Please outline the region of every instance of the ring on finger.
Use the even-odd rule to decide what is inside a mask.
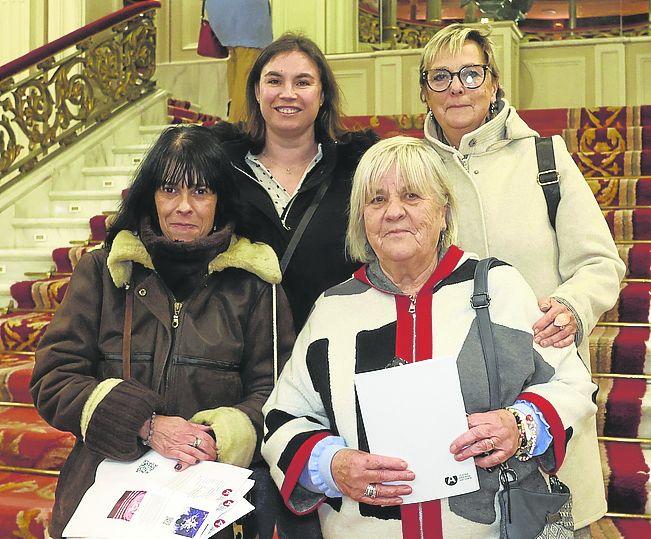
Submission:
[[[495,451],[496,447],[495,443],[492,437],[490,437],[485,439],[490,443],[491,448],[490,446],[489,452]]]
[[[377,496],[377,485],[372,483],[369,483],[366,488],[364,492],[364,496],[375,499]]]
[[[562,329],[568,324],[569,324],[571,320],[570,316],[566,313],[559,313],[555,318],[553,322],[553,325]]]
[[[199,447],[201,443],[201,439],[197,437],[195,437],[195,439],[193,443],[191,444],[195,449]]]

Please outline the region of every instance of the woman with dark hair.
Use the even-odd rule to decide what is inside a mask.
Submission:
[[[245,239],[247,227],[238,209],[230,168],[217,138],[207,127],[187,126],[166,129],[143,161],[103,248],[84,255],[77,266],[65,298],[38,347],[31,389],[38,412],[56,428],[73,433],[78,440],[61,473],[49,533],[58,539],[87,489],[92,485],[98,465],[106,458],[131,462],[150,449],[176,461],[176,471],[209,459],[246,467],[260,459],[259,448],[262,435],[262,407],[272,388],[274,376],[293,345],[293,329],[284,292],[276,286],[281,277],[277,258],[271,247]],[[230,529],[219,533],[218,537],[233,537]]]
[[[247,80],[246,95],[248,114],[245,122],[235,125],[223,122],[214,127],[230,159],[240,197],[252,219],[253,238],[271,246],[281,261],[282,281],[291,309],[296,330],[303,326],[314,302],[323,291],[349,277],[359,265],[348,260],[345,255],[346,214],[353,174],[361,155],[379,139],[372,131],[347,132],[342,125],[340,92],[333,73],[323,53],[313,41],[303,35],[286,33],[266,47],[255,62]],[[321,537],[317,518],[312,515],[298,519],[285,508],[265,468],[256,473],[256,514],[261,539],[270,539],[276,518],[279,537],[308,539]]]
[[[241,200],[245,202],[252,219],[254,237],[272,247],[280,259],[287,257],[282,267],[284,287],[291,307],[296,330],[302,327],[315,300],[321,292],[351,275],[358,265],[346,260],[344,244],[347,202],[349,197],[352,175],[362,153],[378,140],[372,131],[346,132],[341,122],[340,93],[334,75],[323,54],[315,43],[305,36],[287,32],[263,50],[249,74],[246,92],[248,115],[244,124],[219,123],[214,128],[230,158]],[[297,244],[291,258],[287,253],[292,240]]]

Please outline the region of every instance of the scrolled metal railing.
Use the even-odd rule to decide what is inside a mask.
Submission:
[[[113,114],[154,90],[156,35],[154,20],[155,10],[161,6],[159,1],[147,1],[134,4],[91,23],[0,67],[0,193],[15,183],[21,176],[77,139]]]

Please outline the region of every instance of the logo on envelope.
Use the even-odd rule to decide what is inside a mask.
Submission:
[[[458,481],[458,477],[455,475],[453,476],[451,476],[445,477],[444,481],[446,485],[451,486],[452,486],[456,485]]]

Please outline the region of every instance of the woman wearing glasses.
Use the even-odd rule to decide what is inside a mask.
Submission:
[[[535,341],[542,346],[565,347],[575,342],[585,364],[589,368],[588,336],[601,315],[616,302],[624,267],[596,201],[560,137],[552,138],[554,162],[544,158],[540,171],[554,169],[558,172],[539,175],[536,140],[539,135],[526,124],[504,98],[492,44],[486,31],[452,24],[436,34],[424,49],[420,66],[421,99],[427,104],[428,112],[425,124],[425,138],[445,162],[448,182],[458,202],[459,246],[482,257],[495,256],[510,263],[522,273],[538,297],[541,316],[533,327]],[[604,515],[606,508],[596,435],[595,420],[592,416],[590,425],[578,430],[587,433],[571,437],[572,450],[559,475],[573,491],[575,529],[582,528]],[[535,408],[530,411],[537,419],[537,428],[543,432],[548,428]],[[544,193],[541,182],[550,184]]]

